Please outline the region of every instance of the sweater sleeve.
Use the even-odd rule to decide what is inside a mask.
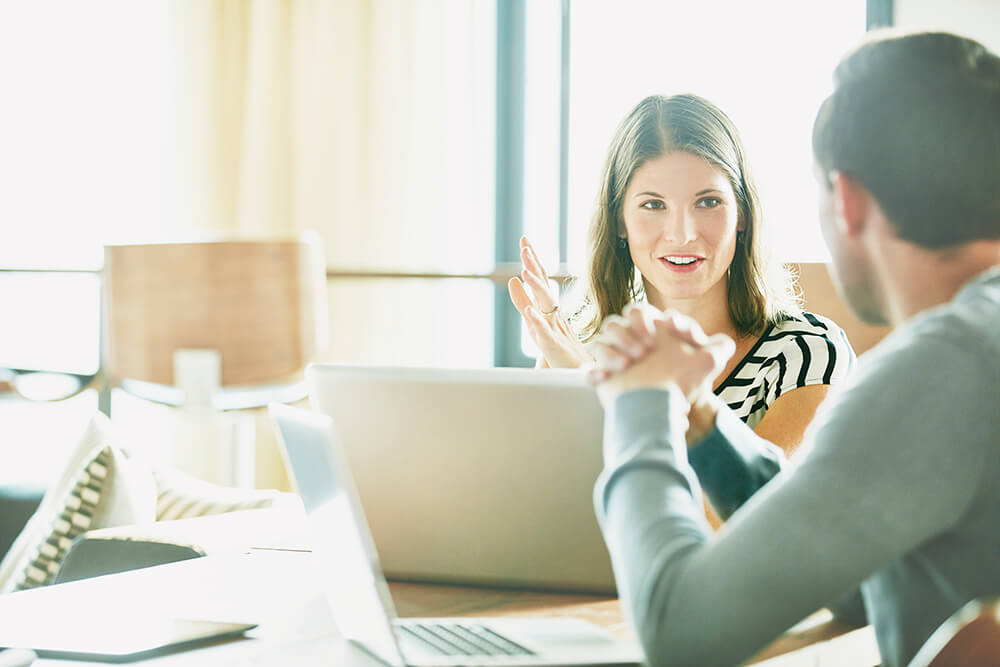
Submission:
[[[784,453],[776,446],[758,436],[730,410],[724,406],[720,406],[714,427],[708,435],[688,451],[689,462],[705,492],[722,518],[727,519],[755,493],[776,475],[786,463]]]
[[[982,442],[993,442],[987,430],[976,425],[989,422],[996,405],[973,383],[962,380],[976,376],[978,360],[959,345],[926,337],[901,343],[856,373],[853,388],[840,394],[816,432],[815,445],[794,469],[780,472],[737,511],[719,534],[713,536],[702,515],[699,482],[689,462],[684,437],[684,398],[670,391],[644,390],[622,394],[608,409],[605,421],[605,467],[595,489],[596,510],[609,548],[623,604],[651,664],[690,665],[735,664],[754,654],[800,619],[853,590],[864,578],[954,523],[972,501],[983,466]],[[941,384],[940,368],[950,369],[948,406],[925,387]],[[935,415],[934,419],[900,419],[905,415]]]

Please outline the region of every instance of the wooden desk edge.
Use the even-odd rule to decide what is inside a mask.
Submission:
[[[590,594],[539,592],[391,581],[390,590],[400,616],[454,617],[481,616],[554,616],[578,618],[592,622],[620,639],[634,639],[634,633],[627,623],[617,598]],[[791,664],[777,659],[799,651],[814,653],[828,648],[846,659],[857,658],[852,664],[878,665],[877,650],[873,661],[874,638],[869,627],[858,628],[833,620],[828,611],[822,610],[791,629],[749,660],[746,664]]]

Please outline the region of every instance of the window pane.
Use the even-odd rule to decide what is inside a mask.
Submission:
[[[0,467],[0,484],[21,484],[44,485],[55,483],[63,464],[75,448],[89,421],[97,410],[97,391],[87,390],[79,394],[60,402],[33,402],[12,395],[0,396]]]
[[[167,98],[167,16],[165,0],[93,0],[86,2],[64,0],[0,3],[0,78],[5,92],[0,114],[0,182],[4,182],[4,195],[0,200],[0,225],[5,243],[0,244],[0,266],[15,266],[100,268],[103,242],[134,237],[164,219]]]
[[[583,270],[586,228],[598,189],[605,153],[618,122],[641,99],[650,94],[696,93],[718,104],[734,120],[747,146],[750,162],[761,188],[765,219],[771,228],[778,257],[785,261],[823,261],[828,257],[818,229],[816,190],[812,175],[811,126],[819,105],[831,87],[832,70],[842,54],[861,37],[865,29],[866,0],[810,4],[808,10],[797,0],[765,0],[739,3],[714,0],[699,3],[652,0],[624,0],[612,3],[596,0],[577,0],[571,4],[571,50],[569,192],[570,261],[577,272]]]
[[[0,329],[0,368],[62,372],[89,375],[97,371],[99,363],[100,278],[97,274],[0,272],[0,308],[3,312],[3,325]]]
[[[559,190],[561,65],[560,60],[561,51],[560,40],[562,13],[560,0],[530,0],[526,3],[525,52],[524,217],[524,230],[548,270],[553,271],[561,260],[559,256]]]

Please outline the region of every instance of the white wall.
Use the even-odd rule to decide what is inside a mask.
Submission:
[[[995,53],[1000,53],[1000,0],[895,0],[895,24],[900,27],[920,29],[938,29],[956,33],[979,41]]]

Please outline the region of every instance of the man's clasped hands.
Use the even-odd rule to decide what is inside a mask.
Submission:
[[[661,311],[646,303],[629,304],[621,316],[609,317],[603,324],[599,333],[590,343],[594,361],[587,371],[587,380],[596,387],[599,398],[607,409],[619,395],[629,391],[647,388],[676,389],[685,396],[692,407],[688,442],[699,439],[714,421],[715,412],[711,385],[735,350],[734,340],[723,334],[707,336],[696,320],[672,310]]]

